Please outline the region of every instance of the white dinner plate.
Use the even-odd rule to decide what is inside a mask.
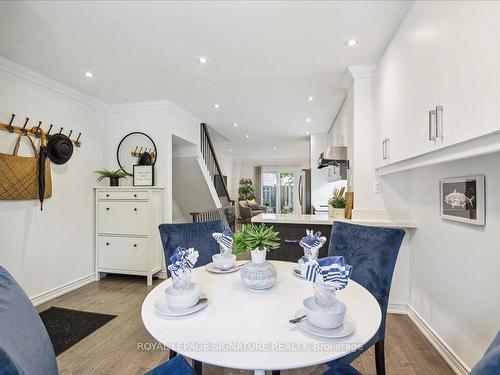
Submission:
[[[301,274],[301,273],[300,269],[295,268],[295,269],[292,270],[292,274],[295,276],[300,277],[298,278],[304,279],[304,278]]]
[[[232,273],[239,270],[242,266],[241,264],[239,265],[237,264],[230,268],[226,270],[220,269],[214,266],[213,262],[208,264],[205,267],[207,271],[212,273],[221,274]]]
[[[355,324],[353,319],[348,315],[346,315],[343,323],[340,327],[333,329],[326,329],[317,327],[311,324],[306,318],[295,324],[296,325],[303,330],[316,336],[324,338],[341,338],[346,337],[354,333],[355,329]],[[295,314],[295,319],[306,314],[306,309],[299,309]]]
[[[183,316],[187,315],[192,314],[204,308],[208,305],[209,301],[207,300],[206,302],[197,304],[189,308],[185,309],[172,308],[168,306],[167,300],[165,295],[160,296],[155,302],[155,312],[159,315],[163,317],[170,317]],[[199,298],[205,298],[206,296],[202,293]]]

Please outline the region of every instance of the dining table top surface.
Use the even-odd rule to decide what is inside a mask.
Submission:
[[[203,266],[194,269],[191,280],[200,284],[203,292],[209,301],[205,308],[193,314],[179,317],[162,317],[155,312],[155,303],[157,299],[164,298],[164,291],[171,283],[171,279],[166,280],[151,290],[143,302],[141,314],[144,325],[151,335],[163,345],[189,358],[206,363],[223,367],[246,370],[253,370],[257,373],[261,373],[265,370],[281,370],[299,368],[320,364],[342,357],[365,344],[376,334],[381,322],[381,311],[377,301],[370,292],[354,281],[350,281],[346,288],[337,292],[337,298],[347,305],[347,315],[354,321],[356,328],[353,334],[344,338],[332,339],[323,338],[307,333],[289,322],[303,306],[303,300],[313,295],[312,283],[293,274],[293,270],[299,267],[297,263],[277,261],[271,261],[277,269],[277,281],[272,288],[265,290],[249,290],[243,284],[240,277],[240,271],[224,274],[211,273]]]

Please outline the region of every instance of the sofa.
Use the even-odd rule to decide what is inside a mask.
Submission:
[[[262,213],[266,213],[268,209],[264,206],[258,205],[255,200],[241,200],[243,201],[239,201],[239,212],[241,220],[245,222],[249,222],[252,217]]]

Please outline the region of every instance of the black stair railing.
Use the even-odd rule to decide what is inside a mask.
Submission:
[[[228,191],[226,183],[223,177],[222,173],[208,129],[207,125],[204,123],[200,123],[200,142],[201,152],[210,175],[213,184],[217,191],[219,196],[226,198],[230,205],[234,205],[234,200],[231,199]]]

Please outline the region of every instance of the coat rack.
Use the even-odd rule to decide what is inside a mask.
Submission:
[[[49,129],[45,132],[41,127],[43,121],[39,121],[37,125],[32,127],[29,130],[27,127],[29,120],[27,116],[24,124],[22,127],[12,125],[16,115],[12,114],[9,124],[1,123],[0,121],[0,130],[7,131],[11,133],[15,133],[36,136],[34,137],[39,138],[43,135],[48,140],[51,136],[50,134],[54,124],[50,124]],[[81,140],[80,142],[81,132],[76,139],[70,139],[73,144],[77,147],[81,147]],[[74,130],[70,130],[68,138],[70,138]],[[62,126],[58,133],[62,133],[64,128]]]

